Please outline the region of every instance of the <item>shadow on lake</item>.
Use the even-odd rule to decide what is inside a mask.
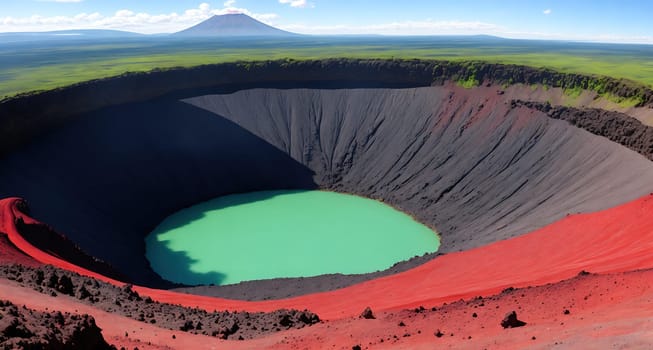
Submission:
[[[186,251],[173,250],[171,241],[159,238],[166,233],[175,229],[184,227],[196,221],[206,218],[208,212],[269,200],[280,195],[310,192],[306,190],[275,190],[273,191],[260,191],[243,194],[223,196],[182,210],[164,220],[151,234],[146,237],[147,257],[150,262],[155,261],[157,266],[156,270],[165,271],[166,279],[174,281],[181,281],[188,285],[222,285],[228,276],[224,273],[216,271],[206,272],[200,272],[194,271],[193,266],[200,261],[191,257]]]

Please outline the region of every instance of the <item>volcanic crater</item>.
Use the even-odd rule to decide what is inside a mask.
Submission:
[[[573,85],[586,87],[593,78],[522,67],[475,63],[471,65],[425,61],[328,60],[302,62],[286,61],[228,64],[127,75],[2,101],[0,112],[11,117],[3,119],[0,197],[21,197],[7,203],[17,218],[13,224],[29,244],[77,266],[123,282],[188,293],[248,300],[278,299],[331,290],[417,268],[440,255],[474,249],[545,228],[572,215],[611,209],[653,193],[653,133],[652,128],[618,111],[552,106],[549,100],[561,97],[562,88]],[[281,189],[323,189],[381,200],[437,230],[441,237],[440,252],[399,263],[387,271],[358,275],[337,275],[247,282],[231,286],[180,286],[165,280],[152,271],[145,256],[144,237],[169,214],[203,201],[229,194]],[[626,97],[641,96],[641,109],[651,108],[652,92],[609,79],[606,86]],[[557,89],[536,92],[529,84],[548,84]],[[480,83],[469,89],[456,82],[471,78]],[[179,253],[177,264],[190,265],[189,258]],[[611,127],[596,127],[615,120]],[[523,102],[537,94],[536,102]]]
[[[247,86],[227,84],[168,92],[139,101],[106,102],[120,86],[109,86],[101,81],[55,92],[69,99],[85,99],[81,105],[90,110],[74,115],[3,159],[0,168],[0,196],[27,198],[33,216],[62,233],[86,253],[105,262],[132,283],[156,287],[171,287],[151,271],[144,255],[143,236],[169,214],[199,202],[227,194],[280,189],[325,189],[378,199],[408,213],[441,233],[441,253],[465,250],[533,231],[574,213],[590,212],[610,208],[653,192],[653,164],[640,155],[564,121],[551,119],[544,111],[513,103],[513,97],[496,84],[466,89],[446,80],[440,85],[428,86],[402,78],[392,82],[381,76],[376,82],[356,78],[319,84],[339,67],[326,66],[310,80],[290,82],[290,78],[306,67],[299,65],[287,69],[286,81],[253,81],[252,74],[242,74]],[[41,114],[52,120],[65,113],[51,116],[46,103]],[[374,68],[380,62],[348,62]],[[190,264],[184,256],[179,256],[179,264]],[[179,79],[181,72],[163,73]],[[156,91],[156,76],[150,79]]]

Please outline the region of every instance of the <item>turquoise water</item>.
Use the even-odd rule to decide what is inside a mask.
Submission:
[[[414,220],[408,215],[380,202],[356,196],[322,191],[265,191],[225,196],[182,210],[165,219],[146,239],[146,255],[153,269],[165,279],[186,284],[231,284],[243,281],[287,277],[305,277],[331,273],[365,273],[385,269],[400,261],[439,249],[439,239],[432,230]]]

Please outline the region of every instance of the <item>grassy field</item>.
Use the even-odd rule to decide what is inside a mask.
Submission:
[[[297,59],[316,59],[334,57],[361,58],[410,58],[452,60],[481,60],[491,62],[546,67],[563,72],[571,72],[625,78],[653,87],[653,46],[579,43],[540,41],[510,40],[490,37],[411,37],[406,38],[378,37],[314,37],[280,41],[247,40],[234,41],[180,40],[161,37],[127,39],[104,39],[92,42],[80,40],[45,42],[1,43],[0,48],[0,98],[28,91],[49,89],[88,80],[118,75],[125,72],[149,71],[155,68],[184,67],[223,62],[290,58]]]

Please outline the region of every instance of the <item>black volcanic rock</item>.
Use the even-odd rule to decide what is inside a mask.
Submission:
[[[373,312],[370,307],[366,307],[364,311],[361,313],[360,318],[367,319],[375,319]]]
[[[25,308],[21,308],[8,301],[0,301],[0,348],[7,349],[116,349],[105,341],[101,333],[101,329],[97,326],[93,317],[86,314],[81,315],[57,312],[41,312]]]
[[[270,312],[220,311],[210,312],[198,309],[157,302],[148,297],[142,298],[128,285],[120,287],[71,272],[48,266],[33,268],[20,265],[0,265],[0,278],[6,278],[26,288],[35,290],[46,295],[58,290],[54,287],[49,287],[48,281],[52,275],[58,280],[64,278],[71,282],[72,288],[87,292],[70,295],[82,304],[91,305],[95,308],[167,329],[209,335],[225,339],[251,339],[287,329],[299,329],[311,326],[320,322],[319,316],[307,310],[282,309]],[[0,300],[0,349],[104,349],[100,332],[91,316],[57,312],[43,313],[18,307],[7,301]],[[80,344],[80,347],[68,346],[51,347],[63,343]],[[18,347],[21,342],[25,344],[38,344],[33,347]],[[58,332],[52,334],[52,324]]]
[[[295,34],[278,29],[261,22],[244,14],[227,14],[225,15],[216,15],[194,26],[174,34],[178,36],[194,36],[198,37],[217,36],[223,37],[264,36],[294,36]]]
[[[526,323],[526,322],[519,320],[515,311],[514,311],[507,313],[501,322],[501,326],[504,328],[514,328],[521,327],[527,324]]]

